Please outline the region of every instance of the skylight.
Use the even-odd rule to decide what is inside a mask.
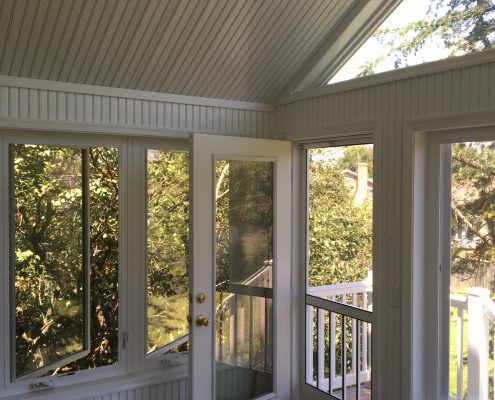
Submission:
[[[403,0],[380,27],[362,46],[340,70],[329,80],[328,84],[344,81],[358,77],[424,63],[495,47],[495,0],[488,0],[481,2],[474,0]],[[481,10],[479,3],[484,3]]]

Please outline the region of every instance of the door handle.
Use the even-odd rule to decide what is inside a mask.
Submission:
[[[210,321],[210,319],[204,315],[199,315],[196,319],[196,324],[199,326],[203,326],[207,327],[209,325]]]

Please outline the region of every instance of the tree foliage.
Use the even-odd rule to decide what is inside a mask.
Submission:
[[[356,207],[352,190],[342,173],[343,169],[357,170],[357,162],[366,161],[370,154],[363,146],[347,147],[336,163],[328,159],[325,149],[313,149],[310,154],[309,173],[310,177],[309,190],[310,194],[309,201],[309,282],[310,286],[317,286],[365,280],[368,271],[372,270],[372,205],[369,199]]]
[[[15,184],[14,222],[15,230],[15,281],[16,375],[21,376],[81,350],[84,346],[83,245],[83,213],[82,152],[76,149],[33,145],[16,145],[14,153],[14,166],[13,177]],[[118,150],[98,148],[88,150],[90,177],[89,187],[90,207],[90,294],[91,322],[90,326],[91,350],[89,355],[72,364],[59,368],[54,373],[107,365],[115,362],[117,357],[118,301],[117,297],[118,255]]]
[[[452,227],[453,231],[452,252],[452,272],[467,278],[484,275],[489,269],[495,268],[495,142],[478,142],[474,143],[461,143],[452,145]],[[492,291],[495,283],[492,281]],[[462,237],[456,241],[455,237]]]
[[[343,153],[342,157],[337,160],[334,169],[337,170],[348,170],[356,172],[358,163],[366,163],[368,167],[368,174],[371,179],[373,176],[373,150],[372,146],[368,145],[355,145],[346,147]]]
[[[492,48],[495,44],[495,2],[491,0],[431,0],[428,12],[424,19],[412,22],[404,26],[393,28],[383,28],[376,31],[374,35],[383,46],[383,51],[377,58],[367,61],[361,68],[359,76],[364,76],[372,74],[379,64],[388,58],[393,58],[395,68],[407,66],[409,57],[416,54],[429,40],[433,39],[442,43],[452,56],[466,54]]]
[[[187,320],[183,317],[188,314],[189,258],[189,167],[188,153],[184,152],[155,150],[149,150],[147,168],[147,260],[148,328],[148,351],[151,352],[188,333]]]

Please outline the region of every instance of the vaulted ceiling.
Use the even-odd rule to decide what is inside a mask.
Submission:
[[[339,41],[344,31],[368,4],[367,14],[382,13],[372,21],[382,19],[396,0],[0,0],[0,75],[4,75],[205,97],[269,103],[284,90],[289,90],[295,79],[306,79],[305,72],[323,61],[327,49]]]

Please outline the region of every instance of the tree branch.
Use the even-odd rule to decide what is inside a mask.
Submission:
[[[452,204],[452,209],[454,212],[455,216],[463,221],[466,225],[469,231],[471,232],[482,240],[485,244],[490,245],[490,241],[487,237],[487,235],[483,235],[480,230],[475,227],[469,220],[460,210],[455,204]]]

